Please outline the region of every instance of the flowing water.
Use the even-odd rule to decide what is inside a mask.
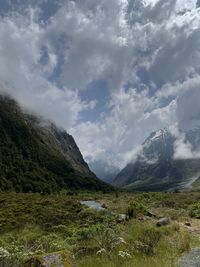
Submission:
[[[103,210],[104,209],[100,203],[93,200],[90,200],[86,201],[81,201],[79,202],[83,205],[89,206],[87,207],[92,208],[98,210]]]

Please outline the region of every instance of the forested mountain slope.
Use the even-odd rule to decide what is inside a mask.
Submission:
[[[100,190],[106,191],[112,188],[100,180],[90,170],[83,158],[72,136],[68,134],[64,130],[57,128],[54,124],[39,117],[25,113],[14,100],[6,96],[0,96],[0,190],[11,190],[27,192],[52,192],[64,189],[77,189]]]

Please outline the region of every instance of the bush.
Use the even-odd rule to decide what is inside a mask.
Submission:
[[[149,228],[151,229],[146,229],[141,235],[136,243],[136,247],[138,251],[144,254],[149,255],[153,255],[155,251],[156,246],[157,246],[159,241],[161,237],[161,232],[154,228]]]
[[[182,233],[179,238],[179,251],[182,253],[186,252],[190,250],[190,237],[188,233]]]
[[[126,214],[129,218],[137,218],[137,216],[142,215],[148,215],[149,213],[148,208],[142,203],[136,202],[132,202],[127,209]]]
[[[89,240],[94,237],[96,231],[95,227],[92,227],[88,228],[82,228],[76,231],[76,239],[79,241],[85,241]]]
[[[97,243],[98,246],[100,250],[103,250],[105,254],[110,255],[111,255],[116,248],[120,245],[126,242],[124,240],[122,237],[119,237],[116,231],[110,228],[105,227],[101,226],[102,227],[97,228],[96,235],[94,238],[94,239]]]
[[[200,219],[200,201],[199,203],[193,204],[190,208],[189,215],[194,218]]]

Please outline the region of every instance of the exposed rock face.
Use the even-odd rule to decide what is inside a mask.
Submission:
[[[53,123],[49,122],[43,123],[37,120],[32,116],[27,116],[27,122],[35,129],[42,140],[46,145],[56,150],[63,155],[66,160],[73,168],[75,170],[82,176],[95,177],[94,173],[91,172],[87,164],[84,160],[81,153],[72,136],[68,134],[65,130],[57,128]]]
[[[4,96],[0,96],[0,190],[11,190],[27,192],[48,192],[57,191],[64,188],[77,189],[101,190],[105,191],[112,188],[100,180],[90,170],[87,164],[84,160],[72,136],[68,134],[62,129],[57,128],[54,124],[39,117],[25,113],[14,100]]]
[[[174,159],[174,151],[175,137],[169,132],[165,129],[163,129],[158,131],[151,134],[146,140],[143,144],[143,148],[136,161],[127,165],[116,177],[114,181],[114,184],[121,187],[125,187],[131,189],[146,191],[158,191],[174,189],[178,188],[191,187],[192,183],[197,180],[199,175],[200,169],[200,159],[183,159],[178,160]],[[196,148],[200,147],[200,131],[192,131],[186,134],[187,140],[191,141],[192,145]]]

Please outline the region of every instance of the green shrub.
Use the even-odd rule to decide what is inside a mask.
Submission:
[[[149,255],[153,255],[155,251],[155,247],[156,248],[161,237],[161,232],[154,228],[149,228],[151,229],[146,229],[140,236],[137,242],[136,243],[136,247],[138,251],[144,254]]]
[[[143,203],[139,202],[135,202],[137,201],[133,202],[129,205],[127,209],[126,214],[129,218],[136,218],[138,216],[144,215],[148,215],[149,213],[148,209]]]
[[[199,203],[193,204],[190,208],[189,214],[191,217],[200,219],[200,201]]]
[[[178,247],[180,252],[182,253],[186,252],[190,250],[190,237],[188,233],[183,233],[179,235],[179,245]]]
[[[96,235],[94,239],[95,239],[100,250],[103,250],[106,254],[111,255],[115,248],[122,243],[124,243],[124,242],[123,238],[119,237],[119,236],[116,231],[116,229],[114,230],[110,228],[102,227],[104,228],[101,227],[97,228],[97,230]]]
[[[82,228],[76,231],[76,239],[79,241],[85,241],[89,240],[94,237],[96,231],[95,227],[89,227],[85,228]]]

